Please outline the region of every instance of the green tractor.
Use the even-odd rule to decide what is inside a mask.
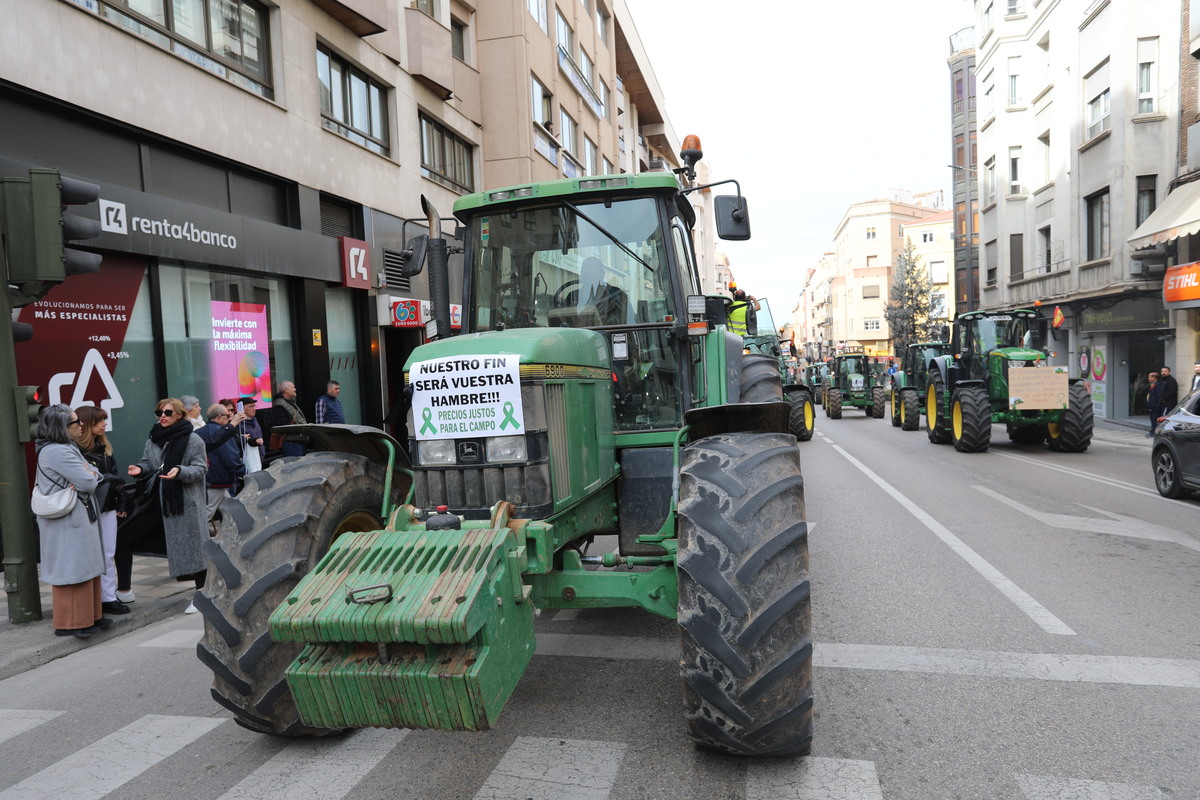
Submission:
[[[827,379],[828,373],[828,366],[823,363],[815,363],[804,368],[804,382],[813,389],[813,398],[815,403],[819,405],[823,404],[824,385]]]
[[[756,313],[756,326],[743,339],[746,359],[761,357],[769,358],[776,367],[778,379],[782,381],[784,397],[790,405],[789,430],[800,442],[811,441],[814,432],[815,418],[812,387],[806,383],[793,381],[794,373],[789,367],[790,358],[783,355],[781,343],[768,301],[759,299],[760,307]]]
[[[830,358],[827,363],[828,367],[827,379],[823,385],[823,407],[827,417],[841,420],[843,408],[847,406],[863,408],[869,417],[882,418],[885,412],[886,392],[879,383],[870,359],[862,349],[847,349]]]
[[[1062,452],[1083,452],[1089,447],[1093,432],[1093,403],[1082,379],[1068,377],[1065,368],[1048,366],[1049,355],[1039,341],[1042,317],[1034,310],[1020,309],[1007,312],[974,311],[961,314],[955,320],[949,353],[934,358],[928,368],[925,395],[927,433],[931,443],[952,443],[959,452],[984,452],[990,447],[992,423],[1006,423],[1009,438],[1016,443],[1047,443],[1051,450]]]
[[[929,366],[937,358],[950,353],[950,345],[946,342],[911,343],[905,350],[899,369],[890,378],[889,383],[892,425],[906,431],[915,431],[919,429],[921,415],[924,411],[924,392],[927,382]]]
[[[683,152],[683,178],[664,173],[608,175],[537,183],[466,195],[455,203],[464,262],[461,335],[449,336],[448,242],[440,235],[437,212],[425,204],[431,233],[408,242],[404,272],[415,275],[427,260],[435,321],[403,367],[410,398],[408,454],[384,432],[363,426],[290,426],[309,437],[309,455],[283,459],[248,477],[244,491],[223,503],[220,532],[205,543],[211,577],[195,602],[206,622],[198,656],[214,673],[212,697],[248,729],[277,735],[318,735],[367,726],[465,731],[491,729],[535,653],[535,610],[635,607],[679,623],[683,718],[696,744],[734,755],[790,756],[809,753],[812,734],[812,643],[804,480],[776,365],[743,353],[742,338],[726,332],[723,298],[700,295],[691,238],[695,215],[689,199],[699,143]],[[740,194],[715,198],[718,236],[749,238],[746,204]],[[604,552],[587,554],[596,538],[615,542]]]

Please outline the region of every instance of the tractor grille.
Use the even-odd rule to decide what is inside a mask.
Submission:
[[[559,476],[557,496],[553,499],[560,500],[571,491],[569,476],[568,440],[566,425],[565,388],[562,383],[545,385],[546,407],[550,456],[553,467],[553,474]]]
[[[439,505],[448,505],[451,512],[471,519],[485,519],[489,517],[491,505],[502,499],[514,503],[518,508],[517,517],[533,517],[536,512],[551,503],[549,468],[547,463],[498,467],[477,467],[442,469],[417,469],[414,474],[415,504],[421,508],[433,508]]]

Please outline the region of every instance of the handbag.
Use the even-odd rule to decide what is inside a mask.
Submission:
[[[161,473],[161,469],[152,472],[145,470],[135,478],[135,487],[137,495],[146,496],[153,496],[157,494],[158,482]]]
[[[74,486],[69,485],[49,494],[44,494],[35,487],[31,495],[30,506],[33,513],[39,517],[47,519],[56,519],[70,514],[78,501],[78,493]],[[39,466],[39,471],[57,485],[62,485],[43,471]]]

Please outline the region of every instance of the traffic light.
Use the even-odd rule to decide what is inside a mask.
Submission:
[[[68,246],[70,242],[94,238],[100,234],[100,222],[67,211],[69,206],[95,202],[99,196],[99,187],[94,184],[64,177],[55,169],[31,169],[28,178],[4,178],[0,183],[3,211],[4,250],[8,268],[8,285],[17,287],[13,305],[20,306],[39,299],[70,275],[97,272],[103,257]]]
[[[18,386],[13,389],[18,423],[18,440],[22,442],[29,442],[36,439],[40,415],[42,408],[41,401],[43,396],[41,388],[37,386]]]

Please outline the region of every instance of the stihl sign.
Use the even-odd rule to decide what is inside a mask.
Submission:
[[[1166,304],[1187,302],[1193,304],[1200,299],[1200,261],[1168,268],[1164,276],[1163,291],[1163,299]]]

